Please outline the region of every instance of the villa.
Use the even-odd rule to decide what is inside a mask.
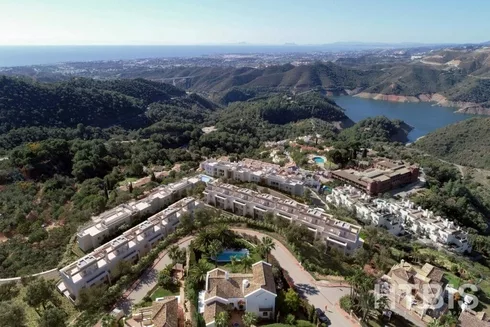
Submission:
[[[381,278],[389,284],[390,295],[392,302],[400,305],[416,313],[419,317],[423,318],[427,314],[433,317],[439,316],[445,309],[444,301],[442,301],[444,281],[443,278],[443,271],[438,268],[426,263],[421,267],[413,265],[401,260],[401,262],[393,266],[388,274]]]
[[[191,197],[187,197],[177,202],[143,222],[125,232],[120,236],[106,243],[75,262],[59,270],[61,280],[57,286],[58,290],[72,301],[76,300],[81,290],[105,283],[111,283],[111,280],[117,272],[118,264],[123,261],[131,263],[135,263],[142,257],[148,253],[157,243],[175,230],[184,214],[191,213],[197,208],[201,207],[202,203]]]
[[[133,326],[132,321],[138,326],[155,327],[179,327],[179,320],[183,320],[179,311],[180,310],[177,297],[166,297],[153,302],[151,307],[145,307],[137,309],[133,314],[129,322],[125,323],[128,325]]]
[[[242,313],[245,312],[253,312],[261,319],[273,319],[275,316],[275,311],[276,287],[272,271],[272,266],[264,261],[260,261],[252,265],[252,274],[234,274],[220,268],[213,269],[207,273],[205,290],[204,295],[204,309],[203,316],[207,327],[215,327],[215,318],[220,312],[227,311]]]

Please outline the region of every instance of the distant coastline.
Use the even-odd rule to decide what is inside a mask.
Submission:
[[[248,45],[236,44],[234,45],[187,45],[143,46],[34,46],[0,46],[0,67],[8,67],[55,64],[66,62],[76,62],[122,60],[128,60],[152,58],[191,57],[199,57],[226,54],[278,53],[277,54],[310,52],[317,51],[340,51],[352,46],[338,44],[340,45]]]

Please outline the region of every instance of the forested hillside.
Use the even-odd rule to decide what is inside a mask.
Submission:
[[[0,235],[8,240],[0,244],[0,277],[10,277],[29,274],[52,268],[71,259],[70,237],[92,216],[140,195],[145,189],[123,190],[118,187],[137,178],[148,176],[145,168],[157,166],[170,172],[167,178],[157,179],[145,186],[147,190],[161,183],[168,183],[190,173],[204,157],[224,155],[260,158],[263,142],[314,133],[318,133],[328,140],[340,142],[338,126],[353,124],[335,102],[313,92],[301,95],[281,94],[234,103],[224,108],[196,94],[188,94],[171,86],[139,80],[113,81],[96,81],[81,79],[52,84],[39,84],[31,81],[12,78],[2,78],[3,91],[0,124],[4,130],[0,135],[0,146],[6,159],[0,161]],[[136,130],[118,121],[118,114],[136,114],[140,119]],[[203,127],[214,126],[215,131],[204,133]],[[181,172],[170,171],[177,163]],[[105,128],[106,119],[111,128]],[[18,117],[10,122],[11,115]],[[107,99],[96,104],[97,99]]]
[[[202,123],[205,115],[218,108],[216,104],[194,93],[187,95],[186,92],[171,85],[141,79],[100,81],[82,78],[77,78],[69,81],[56,83],[37,83],[27,79],[0,77],[0,149],[10,149],[25,142],[33,142],[51,138],[71,140],[78,138],[85,139],[106,139],[115,134],[126,134],[126,129],[144,128],[163,120],[174,122],[187,122]],[[174,131],[181,135],[190,128],[181,126]],[[176,141],[174,147],[180,146],[186,142]],[[167,143],[174,142],[170,139]]]
[[[95,127],[107,127],[115,125],[134,128],[144,126],[147,122],[144,114],[149,104],[161,101],[171,101],[176,98],[185,98],[185,92],[170,85],[141,79],[131,80],[99,81],[79,78],[66,82],[47,84],[34,82],[30,80],[6,77],[0,77],[0,132],[4,133],[15,128],[20,128],[36,126],[43,127],[56,127],[60,128],[75,127],[79,124],[89,125]],[[196,99],[188,98],[186,106],[198,105],[202,106]]]
[[[490,118],[473,118],[437,130],[427,135],[423,138],[416,142],[416,146],[426,152],[439,158],[461,165],[486,169],[490,169]]]
[[[298,92],[315,89],[340,93],[363,92],[375,94],[410,96],[431,95],[437,93],[454,102],[471,102],[489,108],[490,90],[487,86],[487,77],[490,67],[487,62],[489,57],[482,58],[477,56],[477,59],[466,59],[458,65],[459,58],[452,64],[447,66],[437,62],[433,65],[420,62],[387,64],[380,66],[372,63],[355,67],[348,65],[343,65],[344,59],[336,63],[329,62],[295,66],[290,64],[263,68],[201,67],[178,67],[155,71],[131,72],[128,76],[134,76],[152,79],[169,78],[176,78],[178,85],[187,89],[208,93],[224,104],[235,101],[244,101],[257,96],[273,92],[293,91]]]

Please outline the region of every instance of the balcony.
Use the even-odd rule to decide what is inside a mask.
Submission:
[[[235,200],[232,202],[235,202],[233,203],[241,206],[244,206],[247,205],[243,202],[239,200]]]

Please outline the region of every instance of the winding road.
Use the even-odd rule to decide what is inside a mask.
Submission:
[[[330,286],[320,285],[308,272],[304,270],[291,252],[281,243],[274,239],[275,245],[275,249],[271,252],[278,261],[282,268],[288,271],[296,286],[298,291],[314,306],[323,310],[327,307],[326,313],[332,322],[331,326],[347,327],[352,326],[359,326],[359,324],[349,317],[344,311],[339,308],[338,303],[339,299],[344,295],[349,293],[349,287]],[[141,301],[146,295],[150,291],[157,285],[158,279],[158,272],[171,262],[167,251],[163,251],[152,267],[144,273],[142,277],[129,289],[124,293],[124,299],[118,303],[118,307],[128,314],[131,310],[131,306]],[[232,228],[233,231],[240,234],[244,234],[261,238],[268,235],[262,233],[254,230],[237,228]],[[178,242],[179,247],[184,248],[188,246],[193,238],[193,236],[188,236]]]

